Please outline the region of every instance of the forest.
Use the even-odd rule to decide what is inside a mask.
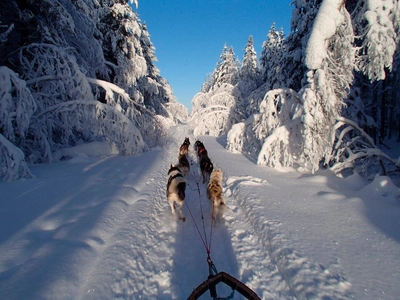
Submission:
[[[291,22],[291,31],[287,36],[272,23],[258,59],[251,35],[248,39],[241,62],[236,56],[233,48],[225,45],[215,68],[205,81],[200,92],[192,100],[193,108],[191,119],[195,135],[209,134],[216,136],[227,135],[228,149],[233,152],[245,153],[255,158],[258,164],[273,167],[300,167],[315,171],[321,168],[328,168],[337,173],[356,173],[371,179],[375,174],[390,175],[398,174],[400,163],[399,157],[390,157],[386,151],[400,142],[399,53],[400,7],[398,1],[344,1],[327,0],[323,1],[293,1],[294,9]]]
[[[51,162],[57,159],[67,159],[61,153],[63,149],[87,143],[100,142],[114,147],[120,155],[137,155],[165,142],[167,128],[181,122],[188,122],[196,135],[227,136],[228,151],[245,153],[255,158],[258,164],[267,166],[300,167],[315,171],[321,168],[330,168],[336,173],[356,172],[369,179],[377,173],[398,177],[400,165],[400,157],[391,157],[385,150],[400,141],[400,83],[399,72],[400,6],[397,0],[352,1],[334,0],[294,0],[290,32],[286,35],[272,24],[259,57],[255,54],[252,36],[248,39],[243,58],[239,61],[232,47],[224,46],[219,60],[192,101],[193,109],[189,117],[187,108],[178,102],[166,78],[161,77],[155,64],[157,60],[148,30],[133,8],[138,1],[116,0],[53,0],[33,1],[11,0],[3,3],[0,18],[0,161],[0,177],[7,181],[33,177],[28,165]]]

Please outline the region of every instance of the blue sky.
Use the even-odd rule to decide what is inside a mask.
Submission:
[[[254,46],[258,56],[261,51],[261,46],[273,22],[278,29],[283,28],[286,36],[290,30],[290,21],[293,8],[290,4],[293,0],[163,0],[139,0],[138,9],[134,8],[142,21],[146,24],[153,43],[156,49],[155,54],[158,60],[155,65],[160,69],[161,75],[168,80],[178,101],[191,109],[191,100],[195,94],[199,92],[206,76],[213,71],[225,43],[229,46],[233,46],[236,55],[241,61],[248,38],[251,34],[254,39]]]

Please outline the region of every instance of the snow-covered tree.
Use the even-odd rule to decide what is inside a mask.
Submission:
[[[305,74],[307,70],[306,66],[304,65],[303,58],[305,55],[305,46],[309,37],[312,26],[322,0],[296,0],[291,3],[295,6],[292,13],[291,26],[291,31],[285,40],[284,43],[285,50],[283,58],[282,70],[285,72],[284,78],[286,81],[285,86],[298,91],[303,87],[304,83]]]
[[[319,169],[320,160],[326,160],[330,153],[333,145],[329,137],[332,135],[332,129],[339,116],[350,85],[353,79],[352,72],[354,68],[354,54],[352,46],[354,36],[350,16],[340,0],[324,0],[317,14],[306,49],[305,63],[308,69],[308,83],[302,94],[305,112],[304,121],[304,153],[313,170]]]
[[[400,110],[399,103],[400,96],[393,87],[399,84],[396,69],[396,50],[398,53],[399,37],[399,5],[398,1],[391,0],[387,1],[371,1],[361,2],[353,8],[354,12],[355,30],[357,34],[358,57],[357,62],[357,69],[366,77],[362,85],[370,87],[369,92],[364,98],[365,107],[368,114],[372,116],[376,122],[376,130],[371,133],[375,140],[380,143],[386,138],[390,138],[395,135],[400,136],[396,128],[399,128],[396,116]]]
[[[233,47],[228,48],[225,44],[215,68],[213,72],[202,86],[202,92],[195,95],[192,101],[192,111],[190,117],[190,122],[195,135],[206,135],[219,136],[228,132],[232,125],[236,123],[244,117],[241,102],[241,94],[239,89],[234,87],[238,83],[239,73],[239,62],[234,53]]]
[[[0,69],[0,156],[0,177],[7,181],[14,180],[21,178],[28,178],[32,176],[26,163],[24,152],[21,149],[27,144],[26,137],[29,132],[29,128],[31,124],[31,119],[37,109],[36,102],[30,91],[26,86],[26,82],[20,79],[17,74],[5,66],[1,66]],[[21,148],[17,147],[18,144]]]
[[[353,17],[353,24],[356,35],[355,44],[357,48],[355,79],[350,90],[350,94],[346,101],[347,107],[335,125],[335,134],[331,137],[334,145],[331,157],[328,160],[330,167],[337,172],[350,169],[366,177],[372,178],[376,173],[387,175],[399,168],[398,163],[377,147],[380,144],[384,144],[383,140],[399,136],[399,125],[398,118],[400,114],[399,96],[396,88],[399,84],[396,68],[396,50],[398,54],[399,33],[398,28],[398,12],[399,6],[398,1],[360,1],[358,2],[346,2],[346,6]],[[393,52],[393,64],[390,60],[391,51]],[[397,44],[393,50],[393,40]],[[385,33],[382,37],[379,33]],[[380,47],[384,47],[381,52]]]
[[[239,62],[234,52],[233,47],[228,47],[225,43],[221,54],[215,68],[213,72],[210,76],[208,83],[202,86],[207,87],[203,92],[208,92],[213,89],[218,89],[222,85],[227,83],[232,85],[236,85],[238,75],[239,67]]]
[[[252,115],[245,121],[234,125],[228,134],[227,149],[233,152],[240,152],[249,154],[258,158],[256,163],[273,167],[290,166],[296,166],[305,161],[302,156],[303,144],[301,137],[303,106],[299,95],[294,91],[287,88],[270,90],[265,96],[260,105],[260,112]]]
[[[166,130],[173,122],[185,119],[188,113],[176,100],[167,81],[159,75],[159,71],[154,64],[155,58],[153,46],[146,28],[126,1],[109,0],[105,1],[80,0],[74,1],[61,0],[57,1],[44,0],[24,3],[13,1],[3,8],[0,20],[1,24],[10,24],[1,33],[0,52],[10,54],[0,57],[0,65],[8,66],[0,69],[1,85],[0,120],[1,150],[5,156],[1,161],[1,176],[8,179],[29,176],[28,169],[24,170],[25,162],[36,163],[52,161],[54,152],[64,148],[95,141],[105,142],[115,145],[121,154],[137,154],[165,141]],[[129,1],[136,6],[137,1]]]
[[[192,111],[190,117],[190,124],[194,131],[194,135],[204,135],[219,136],[228,132],[233,124],[237,123],[242,117],[236,108],[237,100],[239,96],[236,88],[230,84],[226,83],[220,86],[219,88],[207,93],[198,93],[192,100]]]
[[[249,105],[248,98],[249,94],[259,87],[261,84],[260,70],[256,52],[254,48],[253,39],[251,35],[244,49],[244,53],[242,61],[241,67],[238,74],[238,78],[236,86],[240,93],[238,100],[237,106],[237,110],[241,112],[241,114],[245,115]]]
[[[260,55],[260,63],[261,67],[262,79],[267,85],[267,89],[273,89],[281,87],[284,85],[284,73],[282,67],[282,59],[284,52],[284,35],[283,30],[279,31],[276,28],[275,24],[272,24],[267,36],[267,40],[263,42],[262,51]]]
[[[398,16],[396,10],[398,10],[398,0],[388,0],[384,1],[374,0],[372,1],[365,1],[362,11],[362,15],[366,22],[366,26],[363,28],[362,37],[362,45],[359,51],[359,58],[358,65],[361,71],[367,75],[372,81],[385,79],[386,75],[385,67],[389,72],[392,68],[393,58],[397,46],[396,41],[395,23],[400,21],[395,20]]]
[[[373,140],[357,123],[345,118],[340,117],[335,125],[331,139],[333,144],[332,155],[326,159],[332,171],[338,173],[343,172],[349,169],[371,180],[375,177],[376,174],[381,174],[386,176],[393,172],[399,171],[400,167],[400,159],[393,158],[376,146]]]
[[[260,73],[258,61],[257,56],[257,54],[254,48],[253,36],[249,36],[247,44],[244,50],[245,53],[244,53],[241,66],[239,73],[239,78],[242,80],[251,80],[257,82],[259,79]]]

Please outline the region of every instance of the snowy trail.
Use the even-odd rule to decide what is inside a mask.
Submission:
[[[193,147],[195,140],[187,126],[181,125],[171,129],[167,145],[135,157],[96,157],[78,156],[68,161],[34,167],[35,179],[1,184],[0,219],[0,273],[0,295],[6,299],[184,299],[208,277],[207,253],[189,211],[203,235],[201,212],[202,207],[207,238],[210,239],[211,209],[205,194],[206,186],[199,182],[199,169]],[[384,197],[395,197],[396,189],[380,191],[378,186],[362,190],[363,184],[353,179],[347,183],[341,179],[324,175],[304,175],[293,171],[285,172],[256,166],[242,155],[227,153],[222,140],[206,136],[201,138],[215,167],[224,170],[224,190],[228,207],[223,220],[213,227],[210,255],[218,271],[229,273],[250,287],[263,299],[396,299],[399,291],[396,286],[400,264],[398,258],[400,236],[396,230],[390,229],[400,227],[398,203],[384,201]],[[192,169],[188,181],[184,211],[186,222],[182,222],[172,215],[165,194],[168,165],[177,163],[178,149],[186,136],[190,136]],[[232,292],[228,286],[218,284],[219,297],[227,297]],[[210,299],[208,292],[200,299]],[[242,299],[237,292],[234,299]],[[375,198],[368,198],[371,193]]]
[[[97,259],[95,265],[90,272],[89,279],[82,287],[80,293],[86,299],[105,299],[107,294],[110,298],[135,299],[184,299],[189,296],[193,289],[208,277],[207,254],[198,230],[208,245],[211,236],[211,256],[218,270],[226,272],[244,281],[264,299],[289,299],[291,293],[276,267],[268,257],[266,249],[258,241],[258,236],[240,208],[235,205],[231,199],[226,200],[232,203],[224,221],[214,226],[211,233],[210,206],[205,194],[206,185],[201,183],[198,170],[197,158],[193,150],[194,139],[184,127],[176,127],[173,138],[166,147],[165,151],[159,151],[155,157],[156,161],[149,171],[142,176],[142,182],[134,185],[136,189],[132,194],[132,203],[127,207],[120,225]],[[176,163],[178,150],[186,135],[190,136],[192,143],[190,157],[192,167],[188,182],[186,199],[187,203],[184,208],[186,223],[179,221],[171,213],[165,199],[165,186],[167,170],[170,163]],[[224,296],[229,296],[232,290],[223,284],[218,286],[218,292]],[[203,211],[205,230],[202,224],[201,209]],[[111,290],[104,282],[112,282]],[[239,294],[233,299],[240,299]]]

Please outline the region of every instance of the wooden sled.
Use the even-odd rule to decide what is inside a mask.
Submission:
[[[261,300],[261,298],[252,290],[243,283],[238,280],[230,275],[224,272],[220,272],[215,275],[209,276],[207,280],[200,284],[191,294],[187,299],[192,300],[198,299],[202,295],[208,290],[210,291],[210,294],[213,299],[217,299],[216,286],[218,283],[222,282],[231,287],[233,290],[238,292],[246,298],[253,300]]]

